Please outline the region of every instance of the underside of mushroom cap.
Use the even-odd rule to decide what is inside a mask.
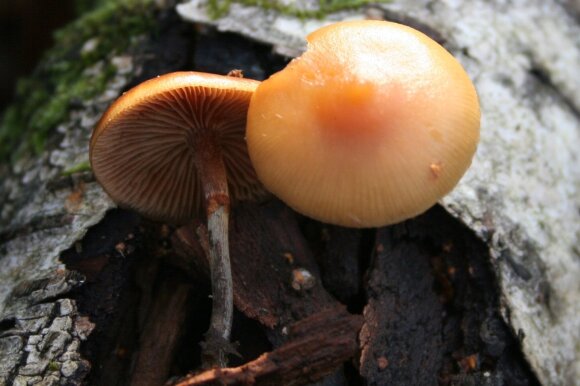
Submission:
[[[161,76],[142,83],[119,98],[103,116],[94,131],[90,144],[90,159],[95,176],[110,196],[121,206],[132,208],[151,218],[181,224],[203,215],[203,194],[196,159],[194,152],[208,151],[204,146],[208,139],[215,142],[220,149],[227,175],[229,193],[232,200],[258,199],[266,193],[258,181],[248,156],[244,139],[247,110],[250,99],[259,82],[247,79],[192,72],[180,72]]]

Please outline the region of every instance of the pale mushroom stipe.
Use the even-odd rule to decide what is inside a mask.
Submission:
[[[265,187],[297,211],[320,221],[351,227],[374,227],[397,223],[426,211],[455,186],[470,165],[479,139],[480,111],[476,90],[461,64],[440,45],[424,34],[407,26],[385,21],[346,21],[321,28],[308,36],[307,51],[282,70],[261,83],[252,97],[249,109],[246,135],[250,157],[259,178]]]
[[[193,72],[179,72],[161,76],[142,83],[121,96],[105,113],[94,130],[90,143],[90,161],[96,178],[113,200],[123,207],[131,208],[150,218],[164,220],[177,225],[190,223],[195,219],[206,217],[209,240],[209,258],[212,280],[213,305],[210,326],[206,336],[205,354],[211,365],[225,366],[233,312],[232,279],[229,258],[228,233],[228,221],[230,202],[261,197],[265,193],[251,165],[244,140],[247,110],[250,97],[260,82],[242,78]]]

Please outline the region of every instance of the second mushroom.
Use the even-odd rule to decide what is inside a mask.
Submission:
[[[377,227],[396,223],[423,213],[454,187],[469,167],[479,140],[480,110],[476,90],[464,68],[448,51],[423,33],[404,25],[383,21],[360,20],[341,22],[326,26],[310,34],[306,52],[282,70],[262,82],[252,97],[248,114],[247,140],[250,156],[259,178],[267,189],[298,212],[323,222],[352,227]]]
[[[213,302],[210,326],[206,335],[205,354],[211,365],[225,366],[233,312],[232,278],[229,259],[228,224],[230,201],[256,198],[264,192],[256,177],[247,153],[244,136],[248,103],[259,82],[242,78],[192,72],[179,72],[161,76],[143,83],[124,94],[106,111],[94,130],[90,143],[90,160],[96,178],[110,196],[121,206],[131,208],[150,218],[167,221],[175,225],[187,224],[198,218],[206,218],[209,238],[209,255],[212,283]]]

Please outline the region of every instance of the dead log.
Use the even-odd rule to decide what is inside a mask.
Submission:
[[[293,362],[283,347],[293,343],[283,330],[340,301],[351,313],[364,315],[358,356],[353,364],[343,350],[316,376],[336,368],[339,375],[323,380],[328,385],[383,384],[504,385],[573,385],[578,377],[578,254],[577,193],[579,189],[574,144],[578,142],[578,79],[572,69],[580,57],[578,20],[558,1],[533,1],[511,4],[483,1],[367,5],[326,15],[324,21],[360,16],[386,19],[413,25],[445,44],[473,76],[484,107],[483,141],[472,171],[455,192],[438,207],[415,220],[386,229],[361,231],[335,228],[305,219],[278,203],[240,206],[232,219],[232,248],[236,253],[236,316],[234,338],[240,343],[235,366],[270,363],[266,352],[281,354],[293,365],[268,373],[287,377],[307,362]],[[229,12],[214,20],[208,17],[206,4],[199,5],[194,25],[181,21],[170,2],[134,7],[121,3],[84,16],[58,39],[59,48],[49,53],[17,102],[19,114],[39,110],[46,141],[39,155],[24,151],[0,167],[0,384],[58,384],[123,385],[139,379],[134,372],[158,354],[163,365],[147,376],[154,381],[195,371],[199,365],[199,344],[209,316],[208,286],[203,267],[203,246],[188,249],[186,260],[170,226],[151,223],[126,210],[116,210],[87,168],[87,142],[92,128],[108,104],[129,87],[164,72],[187,69],[224,73],[241,67],[246,76],[261,79],[276,71],[301,50],[305,28],[323,22],[234,3]],[[81,83],[74,83],[68,95],[58,83],[72,80],[102,87],[74,95]],[[168,325],[188,327],[168,335],[168,346],[155,337]],[[180,316],[171,322],[159,307],[174,301]],[[38,122],[11,121],[21,134]],[[305,361],[319,356],[309,340],[295,339],[311,348]],[[320,343],[332,337],[333,329],[321,330]],[[64,69],[71,71],[65,78],[50,78]],[[164,298],[173,290],[188,297]],[[46,99],[31,98],[35,89]],[[81,56],[87,68],[77,68]]]

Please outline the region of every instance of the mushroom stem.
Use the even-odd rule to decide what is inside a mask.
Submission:
[[[207,138],[198,148],[199,170],[206,206],[209,247],[209,262],[211,274],[212,290],[212,311],[210,323],[203,345],[204,367],[225,367],[227,363],[227,354],[232,351],[229,341],[232,326],[233,312],[233,287],[229,253],[228,234],[228,225],[230,206],[228,191],[226,171],[219,146],[214,138]]]
[[[212,311],[209,329],[206,333],[206,340],[204,348],[204,356],[208,357],[208,364],[223,367],[227,366],[227,353],[231,351],[229,343],[233,316],[233,290],[228,241],[228,226],[229,205],[219,205],[211,213],[208,209],[208,221],[209,253],[212,287]]]

